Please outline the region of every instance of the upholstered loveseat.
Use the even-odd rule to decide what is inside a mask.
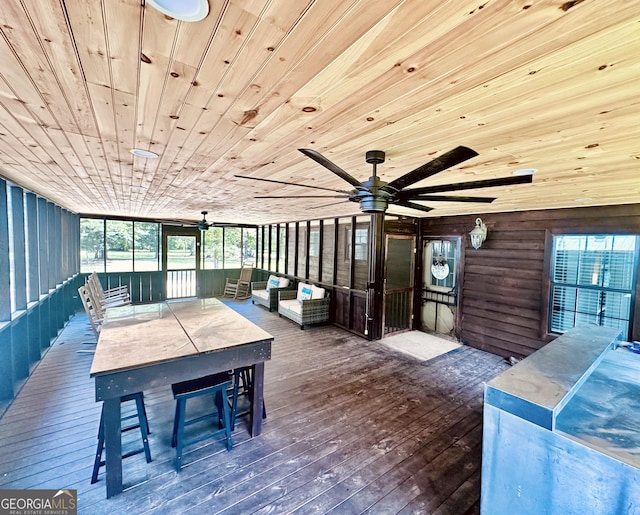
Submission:
[[[270,312],[277,309],[278,298],[278,294],[282,289],[292,288],[289,278],[270,275],[267,281],[257,281],[251,283],[251,295],[252,303],[262,305],[269,309]]]
[[[325,289],[314,285],[299,282],[297,290],[280,290],[279,294],[278,309],[279,316],[283,316],[299,324],[303,330],[307,324],[324,322],[329,320],[330,312],[330,297],[325,291]]]

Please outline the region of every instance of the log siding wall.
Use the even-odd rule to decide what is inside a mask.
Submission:
[[[460,312],[458,337],[465,344],[504,356],[527,356],[558,336],[547,332],[549,293],[549,271],[553,235],[566,233],[583,234],[609,233],[616,234],[640,234],[640,204],[591,208],[583,208],[488,214],[480,216],[488,229],[488,236],[482,247],[476,250],[471,247],[468,234],[475,224],[475,216],[446,217],[423,219],[421,225],[422,238],[462,235],[462,274],[460,278]],[[637,302],[633,316],[633,339],[639,339],[640,315]],[[636,299],[640,292],[636,284]]]

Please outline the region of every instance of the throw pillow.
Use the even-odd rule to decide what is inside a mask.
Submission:
[[[312,291],[310,286],[308,285],[304,285],[300,290],[298,298],[299,303],[302,303],[303,300],[307,300],[311,299],[312,295]]]
[[[275,276],[271,275],[268,280],[266,289],[267,293],[269,292],[271,288],[278,288],[279,286],[279,278]]]
[[[290,282],[289,279],[284,277],[280,277],[279,280],[279,288],[284,288],[288,287]]]
[[[314,285],[311,286],[312,292],[312,299],[323,299],[325,296],[325,289]]]

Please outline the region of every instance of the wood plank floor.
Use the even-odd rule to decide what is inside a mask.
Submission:
[[[103,468],[96,484],[90,484],[100,412],[89,374],[92,355],[79,353],[92,338],[86,317],[77,314],[54,343],[0,421],[0,489],[70,488],[78,491],[79,514],[137,514],[288,513],[405,513],[470,514],[479,512],[483,383],[509,367],[502,358],[466,346],[423,363],[329,325],[300,330],[298,326],[248,301],[231,301],[227,304],[275,336],[271,359],[266,365],[265,396],[268,415],[259,438],[249,439],[245,423],[241,418],[234,433],[234,448],[228,453],[220,441],[205,441],[186,449],[180,475],[173,468],[174,452],[169,443],[175,404],[168,386],[144,392],[151,431],[150,442],[153,461],[147,465],[142,454],[123,460],[124,493],[107,501]]]

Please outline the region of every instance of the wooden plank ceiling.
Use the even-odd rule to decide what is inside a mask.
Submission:
[[[632,203],[640,200],[640,1],[482,0],[210,0],[210,12],[203,21],[192,23],[171,19],[140,0],[14,0],[0,2],[0,175],[77,213],[197,220],[202,210],[210,211],[209,221],[263,223],[359,213],[357,204],[295,197],[312,192],[303,188],[234,178],[235,174],[349,190],[352,186],[296,150],[303,147],[315,149],[360,180],[367,180],[373,168],[363,160],[366,150],[385,150],[386,161],[377,172],[387,182],[459,145],[471,147],[480,155],[414,185],[425,186],[510,176],[517,169],[536,168],[532,184],[466,191],[462,194],[497,196],[492,204],[437,202],[430,214],[391,206],[389,213],[430,216]],[[157,152],[159,159],[144,159],[130,154],[132,147]],[[254,195],[285,195],[291,198],[255,200]]]

